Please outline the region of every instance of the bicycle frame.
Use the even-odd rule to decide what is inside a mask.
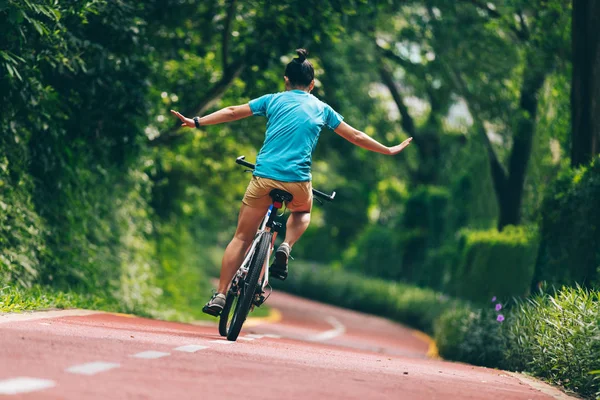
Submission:
[[[256,246],[263,234],[270,231],[272,229],[266,226],[269,219],[274,208],[272,204],[267,211],[264,218],[250,247],[241,265],[236,274],[237,277],[242,278],[248,273],[248,266],[255,250]],[[269,281],[269,269],[268,265],[274,246],[274,244],[277,234],[275,230],[265,261],[265,265],[263,265],[264,274],[261,288],[263,292]]]

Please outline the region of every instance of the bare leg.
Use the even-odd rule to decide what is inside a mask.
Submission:
[[[292,212],[290,216],[287,221],[286,228],[286,236],[284,242],[289,244],[291,248],[306,230],[309,225],[310,221],[310,212]]]
[[[242,204],[238,220],[238,224],[236,232],[233,238],[227,247],[223,256],[218,293],[225,293],[231,280],[243,261],[247,250],[254,238],[261,221],[266,213],[267,208],[252,208]]]

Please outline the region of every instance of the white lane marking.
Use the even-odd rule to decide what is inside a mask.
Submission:
[[[42,311],[19,313],[10,313],[0,314],[0,324],[5,323],[19,321],[25,321],[42,319],[53,318],[57,318],[71,316],[84,316],[96,314],[102,314],[105,312],[99,311],[86,310],[76,309],[71,310]]]
[[[29,377],[17,377],[0,381],[0,394],[11,395],[31,392],[53,387],[57,384],[54,381],[50,380],[33,378]]]
[[[232,344],[236,342],[225,340],[213,340],[209,342],[212,342],[210,343],[225,344]]]
[[[191,344],[193,345],[186,345],[178,347],[173,350],[178,351],[184,352],[193,353],[200,350],[207,349],[208,347],[209,346],[195,345]]]
[[[264,337],[266,336],[262,334],[249,334],[245,336],[248,338],[257,339],[265,338]]]
[[[255,340],[255,338],[249,337],[238,337],[238,340],[251,341]]]
[[[117,363],[102,362],[101,361],[97,362],[92,362],[84,364],[72,366],[65,370],[68,372],[77,374],[88,375],[93,375],[100,372],[107,371],[111,369],[117,368],[121,365]]]
[[[146,359],[155,359],[164,357],[169,355],[171,354],[166,352],[152,351],[145,351],[132,355],[132,357]]]
[[[326,341],[341,335],[345,333],[345,327],[340,321],[335,318],[330,316],[324,319],[335,328],[325,331],[321,333],[314,335],[308,337],[307,340],[312,341]]]
[[[275,339],[280,339],[282,336],[281,335],[271,334],[265,334],[264,337]]]

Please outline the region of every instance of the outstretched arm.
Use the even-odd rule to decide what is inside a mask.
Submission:
[[[397,154],[410,144],[412,137],[408,138],[399,145],[388,147],[380,143],[363,132],[356,129],[344,122],[341,122],[339,126],[334,131],[339,135],[350,142],[358,146],[374,152],[389,155],[393,155]]]
[[[245,104],[243,105],[227,107],[203,117],[199,118],[200,125],[211,125],[239,120],[253,115],[249,105]],[[171,109],[171,113],[179,118],[182,122],[182,127],[195,127],[195,124],[192,118],[187,118],[180,113]]]

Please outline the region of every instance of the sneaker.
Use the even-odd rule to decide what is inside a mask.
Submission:
[[[275,254],[274,261],[270,268],[270,273],[273,278],[279,279],[283,281],[287,278],[288,272],[288,258],[290,257],[291,247],[285,242],[280,245]]]
[[[210,315],[215,317],[219,316],[224,307],[226,300],[226,295],[219,293],[215,293],[202,309],[203,312]]]

